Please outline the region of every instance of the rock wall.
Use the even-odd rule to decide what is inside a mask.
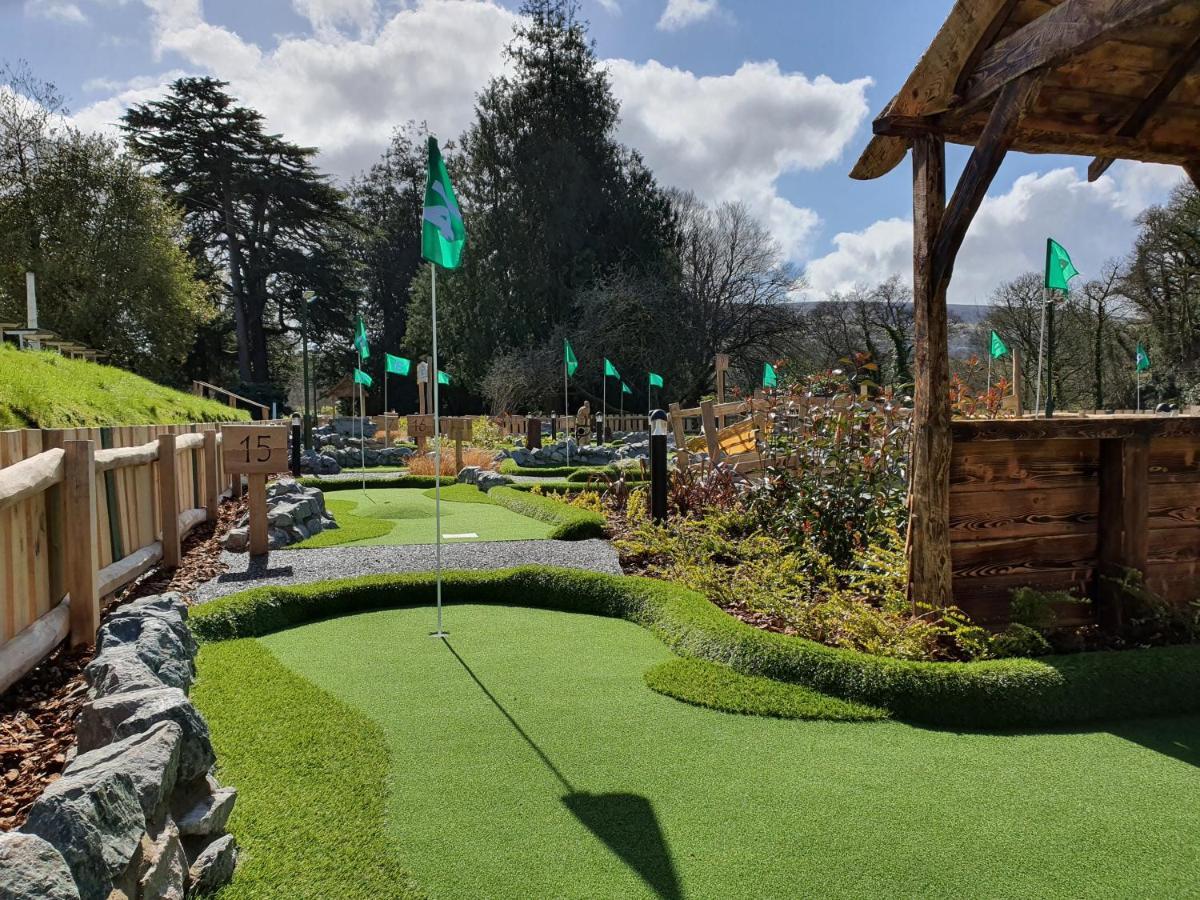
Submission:
[[[96,656],[85,670],[89,697],[76,722],[77,746],[61,777],[51,783],[31,808],[25,825],[18,831],[0,834],[0,897],[10,900],[166,900],[215,891],[231,879],[238,854],[233,837],[224,831],[236,798],[236,789],[221,786],[214,776],[215,757],[206,723],[187,695],[195,676],[196,644],[187,625],[187,604],[179,594],[169,593],[138,600],[110,614],[98,632]]]
[[[302,541],[327,529],[334,529],[338,527],[333,517],[326,509],[323,491],[316,488],[304,487],[292,478],[283,478],[267,487],[267,508],[269,549],[274,550]],[[221,541],[225,549],[236,553],[247,552],[249,548],[249,515],[247,512]]]

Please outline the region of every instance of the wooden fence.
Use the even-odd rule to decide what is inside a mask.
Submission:
[[[181,540],[197,525],[216,516],[220,497],[242,487],[226,476],[221,463],[219,424],[0,431],[0,691],[5,689],[47,655],[69,633],[73,644],[92,643],[98,623],[100,602],[159,562],[170,568],[179,565]]]
[[[955,603],[981,622],[998,623],[1008,619],[1011,589],[1027,585],[1042,590],[1068,590],[1096,601],[1095,609],[1073,605],[1059,609],[1063,624],[1090,621],[1094,615],[1107,624],[1118,624],[1123,610],[1102,575],[1119,577],[1126,568],[1142,572],[1149,588],[1171,603],[1185,604],[1200,598],[1200,418],[1142,416],[1056,419],[968,420],[952,422],[953,446],[950,471],[950,551]]]

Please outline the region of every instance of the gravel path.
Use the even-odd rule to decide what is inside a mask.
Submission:
[[[266,557],[252,560],[245,554],[223,553],[222,560],[230,569],[198,588],[194,595],[198,603],[250,588],[267,585],[292,585],[363,575],[431,571],[435,565],[435,549],[433,545],[336,547],[315,549],[274,551]],[[617,552],[605,540],[593,539],[584,541],[521,541],[483,542],[443,545],[442,556],[444,569],[495,569],[527,564],[552,565],[621,575]]]

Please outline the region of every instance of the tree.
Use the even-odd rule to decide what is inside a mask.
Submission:
[[[207,285],[197,279],[192,262],[180,246],[183,235],[180,214],[155,181],[143,176],[112,140],[68,126],[56,90],[23,71],[5,71],[6,89],[0,86],[0,314],[19,322],[25,318],[25,271],[33,271],[38,279],[39,324],[69,338],[108,352],[115,363],[161,381],[179,382],[180,370],[199,327],[214,315]]]
[[[174,82],[166,98],[133,106],[122,119],[129,151],[150,167],[183,207],[193,253],[207,260],[213,272],[223,273],[236,336],[238,372],[243,385],[264,385],[271,380],[269,337],[286,333],[299,318],[299,283],[319,278],[312,269],[336,250],[328,244],[329,232],[345,222],[341,194],[312,166],[313,148],[302,148],[265,132],[261,114],[240,105],[224,90],[226,83],[210,78],[183,78]],[[276,293],[280,281],[289,277],[295,283],[287,293]]]

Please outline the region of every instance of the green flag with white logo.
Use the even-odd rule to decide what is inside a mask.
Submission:
[[[604,371],[605,377],[621,378],[615,366],[605,357],[604,364]]]
[[[451,376],[447,372],[439,370],[437,376],[438,384],[449,386],[451,383]]]
[[[358,317],[353,344],[362,360],[369,358],[369,350],[367,334],[365,324],[361,316]]]
[[[436,138],[431,136],[428,140],[428,171],[423,213],[422,238],[422,257],[449,270],[458,268],[466,238],[465,228],[462,217]]]
[[[778,383],[777,373],[773,366],[769,363],[764,363],[763,376],[762,382],[764,387],[777,387]]]
[[[992,330],[990,340],[990,352],[992,357],[997,359],[1003,357],[1008,353],[1008,349],[996,331]]]
[[[573,376],[578,368],[578,361],[568,340],[564,338],[564,362],[568,376]]]
[[[654,387],[663,388],[664,384],[663,377],[656,373],[651,372],[649,375],[649,386]]]
[[[354,375],[353,379],[355,384],[358,384],[368,388],[372,387],[373,381],[369,374],[356,367],[354,371]]]
[[[1045,287],[1050,290],[1060,290],[1065,293],[1069,291],[1069,281],[1080,274],[1073,264],[1070,257],[1065,248],[1052,239],[1047,238]]]
[[[622,382],[622,394],[632,394],[632,390],[630,388],[626,383]]]
[[[1147,350],[1139,343],[1136,350],[1136,356],[1135,361],[1136,371],[1140,373],[1149,370],[1151,365]]]
[[[404,376],[409,375],[411,368],[411,360],[399,357],[389,354],[385,354],[386,370],[387,374],[394,374]]]

